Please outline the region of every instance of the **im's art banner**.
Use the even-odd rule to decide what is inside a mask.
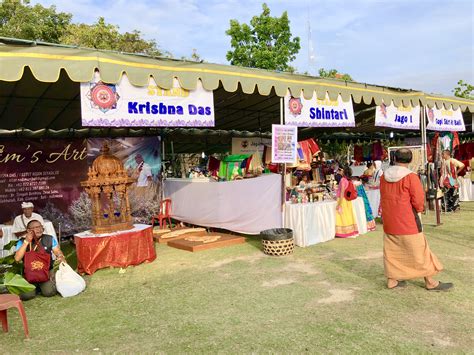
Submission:
[[[352,100],[344,102],[340,96],[335,100],[330,100],[326,93],[326,99],[320,100],[314,95],[312,99],[306,100],[304,97],[296,98],[290,95],[285,96],[285,124],[301,127],[355,127],[355,119],[353,109]]]
[[[162,165],[161,156],[161,137],[125,137],[121,138],[91,138],[87,139],[88,161],[90,167],[94,160],[99,156],[101,148],[106,141],[110,150],[110,154],[112,154],[121,160],[129,176],[135,178],[137,182],[132,186],[143,187],[149,187],[154,184],[158,183]]]
[[[21,213],[21,202],[32,202],[35,206],[35,211],[39,212],[49,202],[65,213],[72,202],[79,197],[81,190],[80,181],[87,179],[87,147],[85,139],[61,140],[48,139],[42,140],[6,140],[0,140],[0,223],[8,221]]]
[[[465,126],[461,110],[458,108],[457,110],[447,109],[438,109],[435,107],[432,108],[426,107],[426,116],[428,119],[428,124],[426,128],[427,130],[440,131],[465,131]]]
[[[119,84],[106,84],[100,80],[100,74],[96,72],[94,80],[88,83],[81,83],[80,89],[81,95],[81,103],[82,125],[94,127],[214,127],[214,113],[213,92],[205,90],[199,80],[195,90],[189,91],[180,87],[178,80],[174,79],[173,88],[166,90],[157,85],[151,77],[147,87],[137,87],[132,85],[124,73]]]
[[[405,129],[418,130],[420,123],[420,106],[414,107],[410,106],[406,107],[402,106],[397,107],[392,103],[388,106],[384,103],[376,107],[375,122],[375,126],[396,128],[397,129]]]
[[[134,217],[139,217],[143,210],[150,208],[149,202],[155,198],[160,198],[160,175],[162,167],[161,154],[161,137],[124,137],[111,139],[103,138],[90,138],[87,140],[88,154],[88,162],[90,167],[99,154],[104,142],[107,142],[111,153],[122,161],[123,165],[129,176],[137,180],[128,189],[129,195],[129,199]]]

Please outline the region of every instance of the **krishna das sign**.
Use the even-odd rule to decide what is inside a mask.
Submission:
[[[325,99],[322,100],[315,97],[309,100],[302,98],[296,98],[290,95],[285,96],[285,124],[302,127],[355,127],[355,119],[353,110],[352,101],[344,102],[339,94],[337,100],[330,100],[327,93]]]
[[[88,83],[81,83],[81,109],[83,126],[100,127],[214,127],[214,112],[213,93],[202,88],[200,80],[195,90],[189,91],[180,87],[178,80],[174,79],[172,89],[164,89],[158,86],[152,78],[149,79],[149,85],[145,87],[137,87],[132,85],[125,74],[117,85],[102,82],[97,71],[94,80]]]

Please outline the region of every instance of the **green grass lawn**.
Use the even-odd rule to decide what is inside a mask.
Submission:
[[[125,273],[119,273],[119,269],[103,269],[86,278],[88,288],[84,293],[72,298],[38,298],[25,303],[32,339],[23,340],[21,322],[16,311],[9,311],[10,333],[0,335],[0,353],[72,353],[152,353],[364,353],[474,353],[473,324],[474,203],[463,203],[461,212],[442,216],[443,225],[435,228],[433,212],[424,217],[425,229],[431,248],[446,268],[437,279],[455,282],[455,290],[445,293],[426,292],[422,280],[413,280],[406,289],[386,290],[383,273],[381,224],[377,226],[378,230],[355,239],[336,240],[306,248],[296,248],[294,255],[286,257],[268,257],[261,252],[259,239],[250,238],[247,243],[223,249],[192,253],[157,244],[157,259],[152,263],[128,268]]]

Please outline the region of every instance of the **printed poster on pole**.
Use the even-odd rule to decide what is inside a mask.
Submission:
[[[291,164],[295,162],[297,157],[297,126],[277,125],[273,124],[272,127],[272,163],[289,163]]]

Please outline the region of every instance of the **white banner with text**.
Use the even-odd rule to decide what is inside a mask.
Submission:
[[[438,109],[435,107],[432,108],[426,107],[426,116],[428,119],[428,123],[426,129],[436,131],[465,131],[465,126],[461,110],[458,108],[457,110],[447,109]]]
[[[404,129],[419,130],[420,124],[420,106],[414,107],[410,106],[406,107],[402,106],[397,107],[392,103],[387,106],[384,102],[382,104],[376,107],[375,126],[382,127],[387,127],[399,129]]]
[[[290,95],[285,96],[285,124],[300,127],[355,127],[355,119],[353,109],[352,100],[344,102],[340,96],[335,100],[330,100],[327,94],[324,100],[317,99],[315,95],[311,100],[306,100],[304,97],[296,98]]]
[[[262,155],[264,150],[264,145],[271,146],[271,139],[268,138],[253,137],[249,138],[232,138],[232,147],[231,154],[252,154],[258,151]]]
[[[142,87],[132,86],[125,73],[118,84],[108,84],[101,81],[97,71],[92,82],[80,83],[81,99],[82,126],[99,127],[213,127],[215,120],[214,113],[213,92],[203,89],[199,80],[196,89],[189,91],[180,87],[178,80],[174,78],[173,89],[164,89],[155,84],[154,78],[150,78],[148,86]]]

